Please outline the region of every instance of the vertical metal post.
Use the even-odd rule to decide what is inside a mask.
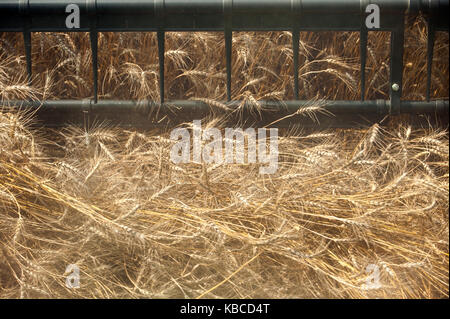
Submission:
[[[226,57],[226,74],[227,78],[226,82],[227,90],[227,101],[231,101],[231,73],[232,65],[231,67],[232,61],[232,33],[231,29],[226,29],[225,32],[225,37]]]
[[[90,40],[92,56],[93,83],[93,95],[94,103],[97,103],[98,99],[98,43],[97,20],[97,13],[96,15],[97,7],[97,0],[88,0],[86,4],[89,17],[90,29]]]
[[[426,100],[430,102],[431,88],[432,64],[433,60],[433,55],[435,39],[435,33],[434,26],[430,19],[428,19],[427,24],[427,72],[426,93]]]
[[[360,21],[360,88],[361,92],[360,97],[361,101],[365,101],[365,76],[367,56],[368,32],[366,22],[366,9],[370,2],[366,0],[365,1],[361,0],[360,3],[361,20]]]
[[[161,105],[164,103],[165,97],[164,98],[165,92],[165,37],[164,24],[164,20],[165,0],[154,0],[155,17],[157,21],[158,28],[157,35],[158,48],[159,70],[159,79],[160,101]]]
[[[292,37],[293,59],[293,66],[294,70],[293,74],[294,78],[294,99],[297,100],[299,99],[299,41],[300,39],[299,34],[300,32],[299,27],[299,23],[301,7],[301,0],[295,0],[291,2],[292,20],[293,18],[292,25]]]
[[[299,30],[295,25],[292,33],[293,49],[293,58],[294,78],[294,99],[297,100],[299,99]]]
[[[32,79],[32,58],[31,54],[32,50],[31,36],[30,27],[31,25],[29,7],[29,0],[20,0],[18,6],[19,4],[19,10],[22,18],[23,32],[24,47],[26,59],[26,65],[28,80],[28,84],[31,85]]]
[[[164,92],[165,90],[164,86],[165,68],[165,61],[164,57],[165,53],[165,33],[163,30],[159,30],[158,32],[157,30],[158,49],[159,65],[159,77],[160,99],[160,103],[163,104],[164,102]]]
[[[404,17],[400,18],[399,25],[395,29],[391,31],[391,40],[390,47],[391,45],[390,66],[390,109],[392,114],[400,114],[400,103],[402,92],[403,59],[404,43]]]
[[[227,97],[227,101],[231,101],[231,92],[232,60],[232,0],[223,0],[224,24],[225,47],[226,53],[226,75]]]
[[[32,61],[31,52],[32,48],[31,39],[31,32],[27,30],[26,29],[23,33],[24,44],[26,59],[26,66],[28,79],[28,83],[31,87],[32,77]]]
[[[361,75],[360,79],[361,97],[361,101],[365,101],[365,74],[366,68],[367,52],[368,32],[362,25],[362,28],[360,32],[360,75]]]
[[[90,38],[92,55],[92,59],[93,81],[93,87],[94,103],[97,103],[98,99],[98,32],[96,31],[90,31]]]

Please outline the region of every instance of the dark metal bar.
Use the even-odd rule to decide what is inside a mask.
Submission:
[[[426,95],[426,100],[430,102],[431,83],[432,69],[433,55],[435,39],[435,34],[434,27],[432,21],[428,20],[427,27],[427,74]]]
[[[173,106],[177,106],[177,112],[181,114],[195,114],[202,113],[206,115],[211,111],[211,106],[206,102],[194,100],[181,100],[167,101],[162,104],[156,101],[104,100],[99,100],[96,104],[89,100],[48,100],[42,102],[21,100],[19,101],[8,101],[7,105],[14,107],[18,107],[34,109],[39,109],[39,112],[53,112],[57,111],[80,112],[86,111],[91,112],[95,111],[109,113],[126,112],[131,113],[135,112],[146,113],[161,108],[161,114],[174,112]],[[342,114],[346,113],[361,114],[373,114],[386,115],[393,114],[389,101],[381,100],[351,101],[322,101],[296,100],[291,100],[287,101],[259,101],[263,115],[265,113],[294,113],[303,107],[317,106],[319,105],[325,110],[334,114]],[[399,113],[408,114],[423,114],[428,113],[445,114],[449,112],[449,100],[438,100],[436,101],[401,101],[399,104]],[[242,101],[231,101],[229,102],[223,102],[229,107],[231,111],[237,110],[241,107]]]
[[[294,99],[297,100],[299,99],[299,39],[300,41],[299,35],[300,29],[299,31],[300,16],[302,8],[301,0],[293,0],[292,3],[293,20],[292,23],[292,37],[293,59],[293,66],[294,70],[293,75],[294,79]]]
[[[159,78],[160,98],[160,102],[164,104],[165,82],[165,50],[165,32],[163,31],[157,31],[158,46],[159,68]]]
[[[97,31],[101,32],[112,31],[157,31],[162,28],[166,31],[222,31],[225,21],[223,0],[130,0],[126,1],[112,0],[89,0],[95,2],[97,21]],[[233,31],[260,31],[292,30],[291,17],[297,14],[297,8],[301,6],[302,18],[299,22],[299,30],[338,30],[359,31],[361,27],[361,0],[276,0],[233,0],[230,7],[233,13]],[[58,1],[54,0],[29,0],[29,14],[33,17],[30,26],[30,31],[44,31],[65,32],[90,31],[90,25],[85,13],[89,10],[85,0]],[[448,9],[448,0],[371,0],[370,3],[379,5],[383,22],[379,31],[394,29],[397,24],[398,15],[415,15],[421,11],[428,10],[431,5],[438,9],[431,12],[433,16]],[[0,5],[0,31],[23,31],[22,19],[24,14],[19,4],[22,0],[1,0]],[[68,3],[78,5],[80,9],[81,25],[79,29],[67,29],[65,25],[66,14],[64,9]],[[161,6],[164,11],[164,23],[157,19]]]
[[[230,28],[225,29],[225,38],[226,60],[226,74],[227,78],[226,81],[227,97],[227,101],[231,101],[231,90],[232,80],[231,76],[232,72],[232,32]]]
[[[403,64],[404,40],[404,21],[402,16],[396,29],[391,32],[391,37],[390,74],[390,94],[391,112],[395,114],[400,112],[400,101],[402,94],[402,86]]]
[[[367,49],[368,33],[366,29],[362,29],[360,32],[360,78],[361,84],[360,82],[361,92],[361,101],[365,101],[365,75],[366,67],[367,53]]]
[[[22,28],[22,31],[24,43],[24,47],[26,59],[26,65],[28,80],[28,84],[31,85],[32,79],[32,58],[31,54],[32,50],[31,35],[31,26],[30,7],[29,0],[17,0],[17,6],[18,12],[20,16],[18,20]]]
[[[294,28],[293,33],[292,31],[293,52],[294,83],[294,99],[297,100],[299,99],[299,32],[297,28]]]
[[[231,89],[232,81],[231,83],[232,65],[232,10],[233,0],[223,0],[224,25],[225,48],[226,52],[226,72],[227,80],[226,78],[227,101],[231,101]]]
[[[97,103],[98,99],[98,43],[97,20],[97,0],[86,0],[86,7],[89,20],[90,30],[90,40],[92,56],[93,83],[93,93],[94,103]]]
[[[91,100],[64,100],[62,101],[45,101],[41,104],[37,101],[10,101],[9,105],[15,107],[35,113],[35,125],[50,127],[63,127],[68,124],[89,127],[89,119],[100,122],[136,129],[151,129],[159,127],[165,129],[194,120],[209,118],[218,111],[202,101],[190,100],[166,102],[162,104],[154,101],[114,101],[100,100],[96,104]],[[299,126],[303,129],[324,128],[346,128],[365,127],[384,121],[391,111],[390,102],[383,100],[374,101],[330,101],[321,103],[322,108],[328,112],[317,113],[313,119],[307,116],[295,115],[299,109],[319,105],[313,101],[259,101],[263,110],[257,115],[251,111],[251,106],[242,108],[241,101],[232,101],[227,104],[230,110],[225,117],[230,128],[245,119],[243,127],[284,127]],[[400,112],[406,114],[422,114],[411,118],[411,125],[418,127],[432,124],[448,128],[449,101],[400,101]]]
[[[98,99],[98,33],[94,31],[90,32],[90,37],[92,56],[92,60],[93,80],[93,94],[94,102],[97,103]]]
[[[28,80],[29,85],[31,85],[32,79],[32,58],[31,54],[32,50],[31,37],[31,32],[27,31],[24,31],[23,33],[26,61],[26,65]]]
[[[154,0],[152,4],[152,8],[154,11],[154,17],[149,19],[154,21],[158,24],[157,35],[158,49],[159,71],[159,79],[160,99],[160,103],[163,104],[165,99],[165,33],[164,29],[165,23],[165,0]],[[140,1],[142,6],[146,5]],[[134,0],[130,2],[134,4]]]

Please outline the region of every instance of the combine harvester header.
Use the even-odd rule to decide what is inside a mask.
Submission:
[[[323,108],[337,115],[332,126],[343,126],[354,125],[357,117],[377,121],[389,114],[427,114],[448,123],[449,100],[430,100],[431,76],[435,31],[448,31],[448,0],[245,0],[71,0],[67,1],[47,0],[1,0],[0,5],[0,32],[23,32],[28,74],[31,81],[32,60],[31,55],[31,32],[89,32],[92,52],[93,78],[92,99],[78,100],[18,101],[3,101],[4,104],[33,109],[39,108],[38,113],[47,125],[59,125],[65,122],[82,122],[86,116],[116,120],[125,125],[149,127],[153,125],[150,117],[157,109],[159,114],[173,114],[171,105],[177,107],[176,116],[185,121],[191,118],[209,114],[210,108],[205,102],[189,100],[164,101],[164,71],[165,31],[187,31],[194,32],[215,31],[224,33],[226,49],[227,101],[221,101],[232,109],[238,107],[242,101],[231,101],[232,71],[232,31],[292,31],[294,101],[259,101],[267,121],[296,112],[299,108],[310,106],[313,102],[299,100],[299,31],[360,31],[360,42],[361,96],[359,101],[324,101]],[[98,32],[128,32],[157,32],[159,64],[159,79],[160,101],[98,100]],[[405,16],[422,14],[426,17],[428,37],[427,54],[427,82],[426,101],[402,101],[402,84]],[[368,31],[388,31],[391,35],[390,60],[390,88],[388,100],[365,100],[365,74]],[[366,21],[371,13],[379,14],[381,18],[379,25],[368,25]],[[71,14],[79,14],[79,21],[67,22]],[[344,124],[346,117],[352,119]]]

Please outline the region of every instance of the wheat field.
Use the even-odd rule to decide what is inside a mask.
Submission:
[[[28,86],[21,34],[2,33],[0,41],[0,298],[449,298],[449,151],[448,128],[429,126],[417,129],[404,117],[358,129],[305,131],[298,126],[282,131],[279,140],[279,169],[273,176],[258,174],[259,164],[174,164],[170,159],[171,140],[168,129],[141,131],[121,128],[109,123],[94,123],[86,127],[70,125],[54,130],[36,124],[34,114],[9,107],[7,101],[13,99],[78,99],[92,97],[91,57],[88,33],[33,33],[33,80]],[[258,100],[284,100],[293,98],[291,32],[234,32],[233,37],[232,99],[250,101],[248,105],[258,111]],[[182,33],[170,32],[166,38],[166,99],[200,99],[220,108],[226,94],[225,49],[222,33]],[[300,32],[300,99],[359,99],[359,33],[345,32]],[[152,33],[99,33],[99,99],[159,99],[157,36]],[[426,71],[426,27],[421,17],[408,24],[405,44],[404,99],[415,100],[425,99]],[[389,88],[389,34],[369,33],[366,99],[387,99]],[[432,98],[449,98],[449,33],[438,33],[433,62]],[[80,288],[67,288],[65,270],[70,263],[80,267]],[[223,127],[223,117],[216,115],[203,120],[204,127]],[[369,265],[379,270],[379,287],[368,285]],[[319,106],[295,116],[314,116]]]

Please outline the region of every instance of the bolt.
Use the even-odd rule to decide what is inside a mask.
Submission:
[[[393,83],[392,86],[392,90],[396,92],[399,91],[400,88],[398,84],[397,83]]]

